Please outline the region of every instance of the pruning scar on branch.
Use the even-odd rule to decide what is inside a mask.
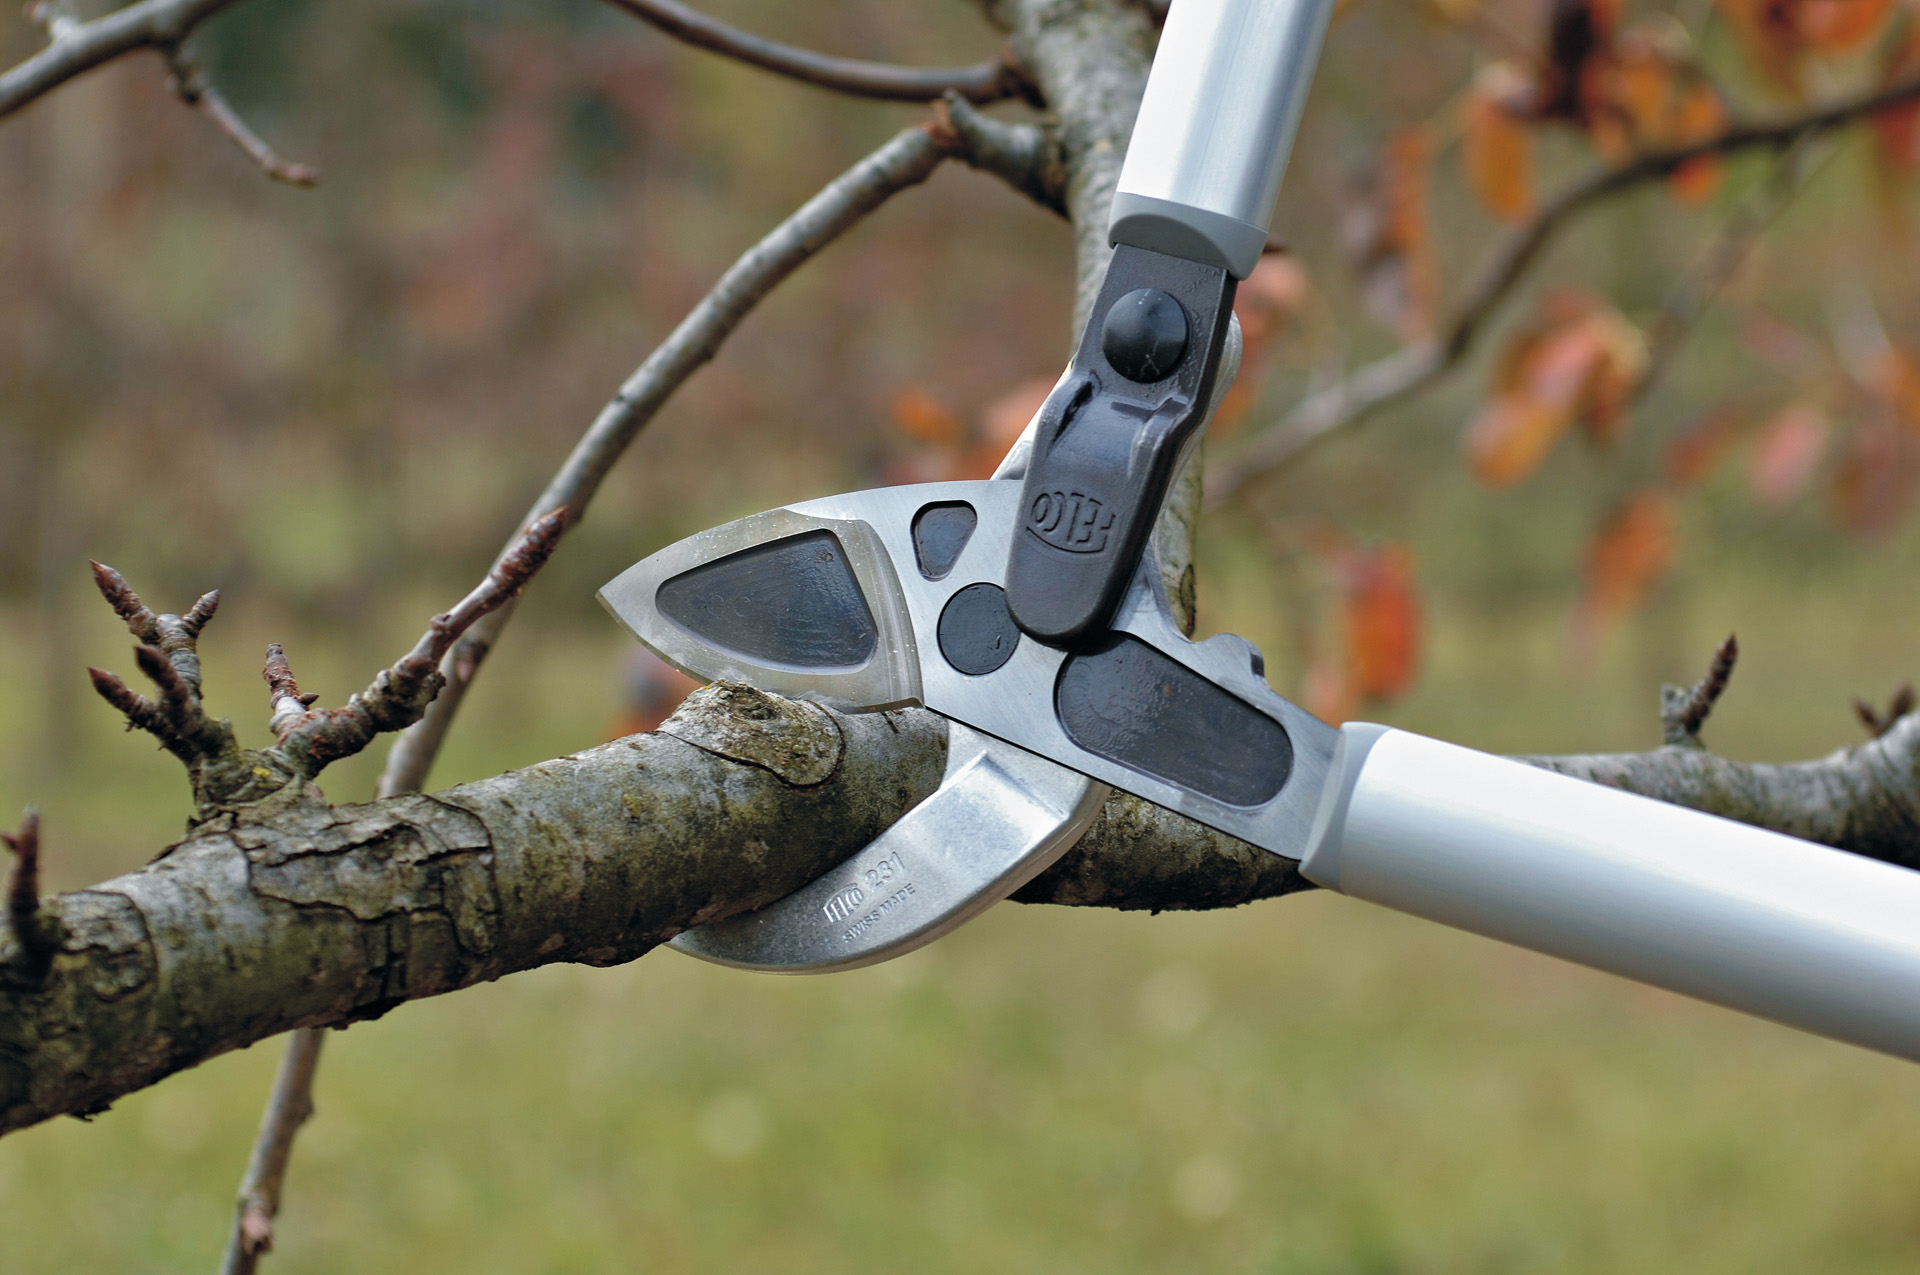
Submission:
[[[809,84],[860,97],[894,101],[933,102],[952,91],[980,104],[1017,97],[1042,106],[1033,84],[1007,51],[970,67],[950,69],[921,69],[831,56],[765,39],[741,30],[673,0],[607,0],[614,5],[680,41]]]
[[[1557,235],[1590,207],[1636,186],[1664,179],[1697,159],[1752,150],[1782,149],[1862,118],[1920,99],[1920,78],[1910,78],[1892,86],[1863,93],[1779,121],[1733,125],[1713,137],[1687,146],[1645,153],[1617,167],[1601,168],[1563,189],[1499,251],[1439,338],[1414,342],[1359,369],[1339,383],[1306,397],[1277,423],[1264,430],[1235,455],[1211,467],[1207,476],[1208,505],[1223,504],[1249,483],[1289,463],[1315,443],[1431,386],[1463,362],[1480,334]]]

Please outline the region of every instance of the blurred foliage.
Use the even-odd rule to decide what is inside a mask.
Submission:
[[[1005,908],[909,962],[820,981],[754,980],[662,955],[621,971],[543,970],[333,1036],[272,1269],[486,1270],[832,1268],[1362,1271],[1911,1269],[1919,1091],[1903,1067],[1333,900],[1308,898],[1223,916],[1141,918]],[[42,803],[49,886],[70,889],[138,866],[185,818],[186,785],[85,693],[84,663],[126,668],[128,639],[86,587],[85,557],[105,559],[165,606],[221,585],[227,602],[204,644],[212,706],[264,735],[259,651],[283,640],[309,687],[338,702],[470,585],[600,404],[743,248],[919,110],[846,101],[685,50],[587,1],[412,6],[249,0],[194,38],[215,79],[284,155],[324,170],[316,192],[273,186],[167,92],[156,60],[131,58],[0,124],[0,730],[0,812]],[[1365,713],[1497,751],[1650,747],[1660,680],[1691,681],[1729,628],[1747,653],[1707,738],[1740,757],[1808,757],[1860,737],[1846,706],[1913,673],[1920,308],[1907,225],[1913,122],[1905,113],[1848,134],[1647,386],[1640,342],[1710,236],[1773,170],[1762,155],[1626,195],[1558,238],[1477,359],[1440,390],[1331,442],[1208,517],[1200,541],[1201,626],[1258,640],[1276,686],[1332,716]],[[903,196],[780,289],[658,418],[531,592],[435,773],[442,784],[577,749],[657,715],[660,688],[589,598],[615,570],[680,535],[768,505],[867,484],[984,471],[1033,409],[1069,348],[1070,257],[1063,223],[958,168]],[[1783,108],[1915,63],[1911,8],[1885,5],[1869,31],[1790,4],[1788,34],[1685,0],[1670,13],[1539,0],[1355,0],[1334,33],[1275,224],[1289,246],[1241,290],[1247,366],[1215,430],[1230,450],[1309,390],[1440,326],[1510,222],[1623,143],[1690,136],[1700,95]],[[0,1271],[207,1268],[279,1046],[272,1042],[136,1095],[90,1127],[62,1121],[0,1143]],[[975,61],[998,41],[964,4],[714,2],[712,11],[780,39],[927,66]],[[380,759],[370,754],[328,772],[334,797],[368,796]],[[0,30],[0,55],[34,47],[19,22]]]

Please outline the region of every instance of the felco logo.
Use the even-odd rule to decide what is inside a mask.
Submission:
[[[822,908],[823,913],[828,921],[836,924],[845,921],[852,916],[854,911],[864,900],[864,893],[858,885],[850,885],[835,894]]]
[[[1070,553],[1097,554],[1104,552],[1116,517],[1097,499],[1079,492],[1055,491],[1039,493],[1032,501],[1027,518],[1027,529],[1050,546]]]

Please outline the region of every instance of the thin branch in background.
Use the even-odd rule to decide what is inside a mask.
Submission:
[[[279,749],[300,773],[312,777],[330,763],[358,753],[380,734],[400,730],[418,721],[445,683],[439,664],[458,638],[479,619],[511,602],[551,555],[567,525],[565,510],[554,510],[536,518],[489,571],[485,579],[452,609],[435,617],[414,647],[391,667],[380,672],[366,690],[352,696],[345,708],[312,710],[313,697],[301,693],[282,648],[277,642],[269,647],[263,675],[269,687],[272,706],[271,724]]]
[[[952,153],[950,133],[935,126],[907,128],[841,175],[741,257],[621,387],[596,418],[535,503],[535,511],[565,510],[570,524],[578,521],[614,463],[684,381],[716,354],[721,344],[764,296],[808,259],[897,193],[925,180]],[[466,691],[511,614],[511,602],[474,624],[440,663],[447,683],[420,722],[401,734],[391,750],[382,781],[383,793],[414,792],[422,785]]]
[[[169,87],[183,103],[205,115],[271,179],[303,188],[311,188],[319,182],[319,171],[308,165],[285,161],[245,122],[194,62],[188,59],[176,48],[167,52],[170,70]]]
[[[803,82],[857,96],[893,101],[932,102],[953,91],[978,104],[1018,97],[1040,106],[1036,88],[1007,52],[970,67],[947,69],[919,69],[831,56],[765,39],[731,26],[673,0],[607,0],[614,5],[680,41]]]
[[[1706,676],[1691,688],[1663,685],[1661,716],[1664,745],[1700,747],[1699,732],[1728,684],[1738,658],[1739,650],[1736,636],[1731,633],[1715,651]]]
[[[1758,149],[1781,149],[1886,109],[1920,98],[1920,78],[1913,78],[1778,121],[1735,125],[1711,138],[1683,147],[1646,153],[1618,167],[1599,169],[1567,186],[1500,250],[1438,340],[1415,342],[1356,371],[1346,379],[1301,401],[1287,416],[1208,472],[1208,504],[1222,504],[1248,483],[1287,464],[1319,440],[1354,425],[1432,385],[1464,361],[1480,334],[1560,231],[1593,205],[1637,186],[1661,180],[1696,160]]]
[[[139,49],[175,49],[199,23],[239,0],[142,0],[92,21],[77,24],[53,15],[45,21],[53,38],[46,48],[0,75],[0,118],[12,113],[60,85],[100,65]]]
[[[1913,711],[1916,706],[1916,693],[1913,682],[1902,682],[1894,692],[1884,713],[1879,713],[1863,699],[1855,699],[1854,706],[1856,713],[1869,732],[1870,738],[1877,739],[1887,734],[1900,719]]]
[[[289,1047],[281,1062],[240,1191],[234,1224],[221,1269],[222,1275],[253,1275],[260,1256],[272,1248],[273,1221],[278,1211],[295,1134],[314,1112],[311,1089],[324,1032],[319,1028],[297,1028],[289,1034]]]
[[[1668,292],[1654,318],[1645,326],[1649,361],[1632,394],[1635,401],[1644,398],[1677,353],[1697,320],[1738,271],[1756,242],[1837,151],[1833,148],[1812,148],[1806,138],[1783,151],[1770,174],[1740,201],[1706,249]]]

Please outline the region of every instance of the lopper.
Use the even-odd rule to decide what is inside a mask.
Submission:
[[[1306,878],[1337,892],[1908,1059],[1920,1060],[1920,873],[1377,725],[1328,726],[1269,689],[1258,650],[1233,634],[1192,643],[1174,623],[1149,535],[1168,488],[1238,362],[1233,289],[1256,265],[1333,0],[1180,0],[1170,10],[1112,208],[1113,259],[1070,366],[993,479],[894,487],[806,501],[702,532],[640,561],[603,588],[600,599],[639,640],[685,671],[862,712],[920,704],[949,722],[949,763],[939,789],[846,863],[775,904],[678,935],[681,951],[738,967],[789,973],[846,969],[887,959],[933,940],[1019,888],[1071,846],[1118,788],[1297,862]]]

